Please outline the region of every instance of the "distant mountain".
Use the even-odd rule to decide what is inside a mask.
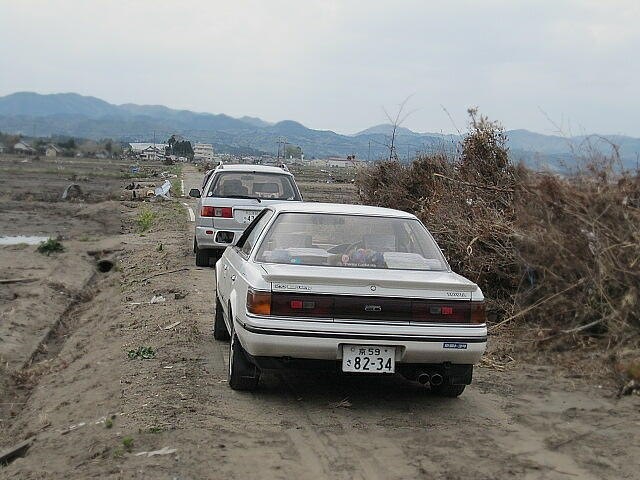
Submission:
[[[256,117],[244,116],[238,119],[240,120],[256,127],[267,127],[273,125],[272,123],[268,122]]]
[[[273,124],[254,117],[235,118],[222,114],[198,113],[186,110],[176,110],[161,105],[111,104],[97,98],[70,93],[43,95],[30,92],[21,92],[0,97],[0,131],[40,136],[59,135],[75,136],[93,139],[112,138],[124,141],[150,141],[155,137],[159,142],[174,134],[179,134],[193,141],[205,141],[213,144],[217,151],[233,153],[276,153],[277,141],[283,138],[290,144],[300,146],[307,157],[343,156],[354,154],[359,158],[375,160],[388,156],[388,142],[392,127],[387,124],[377,125],[352,135],[342,135],[331,131],[310,129],[295,121],[286,120]],[[577,153],[590,149],[610,152],[610,141],[619,146],[622,159],[627,168],[634,168],[640,155],[640,139],[630,137],[589,135],[566,138],[558,136],[540,134],[524,130],[507,131],[508,145],[514,158],[536,167],[557,169],[575,163]],[[416,132],[400,126],[396,133],[396,151],[401,159],[413,158],[419,152],[455,151],[460,138],[456,135]]]
[[[0,115],[16,115],[42,117],[53,115],[79,115],[91,118],[95,118],[118,113],[118,107],[94,97],[84,96],[73,93],[66,93],[43,95],[30,92],[19,92],[0,98]]]
[[[368,135],[391,135],[393,131],[393,125],[389,124],[381,124],[366,129],[359,132],[353,136]],[[399,126],[396,130],[396,135],[420,136],[420,133],[414,132],[407,128]]]

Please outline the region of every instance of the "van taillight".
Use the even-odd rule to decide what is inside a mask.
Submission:
[[[484,324],[487,320],[485,302],[471,302],[471,322],[477,324]]]
[[[258,315],[271,315],[271,309],[272,297],[270,292],[263,292],[259,291],[249,290],[247,293],[247,312]]]
[[[233,218],[232,207],[222,207],[206,206],[201,207],[201,217],[212,217],[229,218]]]

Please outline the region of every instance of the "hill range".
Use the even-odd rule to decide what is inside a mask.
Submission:
[[[157,141],[163,141],[173,134],[179,134],[191,140],[212,143],[217,151],[240,154],[276,153],[278,139],[285,138],[288,144],[299,146],[307,158],[354,155],[361,159],[377,160],[388,155],[387,145],[391,126],[386,124],[374,126],[353,135],[345,135],[326,130],[314,130],[292,120],[270,123],[255,117],[236,118],[223,114],[198,113],[186,110],[176,110],[160,105],[112,104],[98,98],[71,93],[51,94],[44,95],[31,92],[18,92],[0,98],[0,131],[8,133],[21,133],[28,136],[52,136],[61,135],[94,139],[111,138],[126,142],[152,140],[155,134]],[[563,164],[571,165],[576,162],[576,157],[589,149],[610,152],[612,143],[618,145],[624,168],[636,168],[640,155],[640,139],[617,135],[587,135],[568,137],[541,134],[522,129],[506,131],[513,160],[522,160],[530,166],[557,169]],[[399,157],[404,160],[411,158],[418,152],[454,151],[460,136],[435,133],[419,133],[400,126],[397,133],[396,144]]]

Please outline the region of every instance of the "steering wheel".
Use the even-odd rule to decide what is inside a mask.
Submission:
[[[342,253],[351,256],[351,254],[356,252],[355,251],[359,248],[364,248],[364,241],[360,240],[362,241],[355,242],[351,244],[350,243]]]

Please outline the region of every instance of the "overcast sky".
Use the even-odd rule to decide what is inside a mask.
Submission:
[[[450,132],[456,130],[441,106],[445,106],[461,130],[466,123],[466,109],[473,105],[509,129],[522,128],[552,134],[558,125],[567,133],[616,133],[640,136],[640,0],[590,0],[374,1],[253,1],[235,0],[213,1],[58,1],[0,0],[0,96],[17,91],[72,92],[95,96],[113,103],[159,104],[198,111],[257,116],[269,121],[294,119],[312,128],[351,133],[385,121],[383,106],[392,111],[408,94],[411,114],[403,125],[417,131]]]

